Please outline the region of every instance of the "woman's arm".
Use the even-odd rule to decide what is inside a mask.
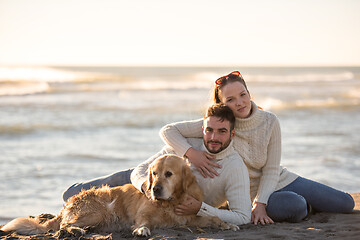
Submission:
[[[258,202],[266,204],[270,195],[274,192],[278,183],[279,179],[280,172],[281,150],[281,134],[280,125],[278,120],[275,116],[275,120],[274,122],[270,139],[267,149],[267,159],[266,163],[262,169],[262,176],[260,180],[260,183],[257,195],[254,202]]]
[[[259,223],[263,225],[269,223],[273,223],[273,220],[267,215],[266,210],[266,205],[269,197],[275,190],[279,180],[280,169],[281,151],[281,134],[280,125],[278,119],[274,116],[275,118],[270,139],[267,150],[267,161],[265,165],[262,169],[262,176],[260,180],[259,188],[256,196],[254,200],[254,205],[252,211],[251,221],[256,225]]]
[[[198,120],[178,122],[169,124],[163,127],[160,131],[160,136],[164,142],[166,144],[172,147],[175,151],[178,156],[185,156],[185,154],[191,146],[185,138],[202,138],[203,136],[202,128],[203,124],[203,119],[198,119]]]

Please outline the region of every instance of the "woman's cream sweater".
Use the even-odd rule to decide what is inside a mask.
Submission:
[[[244,119],[237,118],[235,125],[235,136],[233,141],[235,149],[243,159],[248,169],[250,180],[250,193],[252,202],[259,202],[267,204],[269,196],[274,192],[288,185],[298,177],[297,175],[280,166],[281,154],[281,133],[279,121],[275,115],[269,112],[260,110],[254,102],[252,102],[252,113],[248,118]],[[199,120],[180,122],[167,125],[161,129],[160,134],[164,142],[172,147],[179,156],[184,156],[186,152],[191,146],[187,141],[186,138],[203,136],[202,132],[203,118]]]

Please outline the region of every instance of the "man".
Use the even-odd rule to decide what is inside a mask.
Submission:
[[[204,202],[200,202],[190,196],[180,205],[176,208],[175,212],[180,215],[195,214],[202,216],[216,216],[226,222],[238,225],[250,223],[251,217],[251,207],[249,177],[247,169],[241,157],[234,149],[232,145],[232,140],[235,133],[234,128],[235,118],[230,108],[224,105],[216,104],[208,108],[204,117],[203,130],[203,139],[199,138],[187,138],[188,142],[194,149],[205,151],[212,156],[213,163],[222,167],[218,169],[218,176],[211,178],[204,178],[200,172],[191,164],[191,169],[204,193]],[[64,193],[64,201],[69,196],[69,192],[76,193],[83,188],[87,189],[92,186],[99,186],[107,184],[122,175],[128,175],[131,171],[131,183],[142,192],[146,192],[142,187],[147,178],[147,171],[148,167],[154,160],[163,155],[175,153],[169,146],[165,146],[160,152],[141,164],[132,171],[130,170],[118,173],[83,184],[72,185],[68,191]],[[222,209],[217,208],[227,202],[230,210]],[[129,183],[124,181],[117,185]]]

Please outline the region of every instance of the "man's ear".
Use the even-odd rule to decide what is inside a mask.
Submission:
[[[235,134],[235,130],[234,128],[231,132],[230,136],[231,140],[234,138]]]

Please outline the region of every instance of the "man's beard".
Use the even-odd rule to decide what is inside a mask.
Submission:
[[[206,142],[204,140],[204,144],[206,148],[210,153],[215,154],[216,154],[220,152],[228,147],[231,141],[231,140],[230,136],[229,138],[225,143],[219,142],[221,141],[216,141],[210,140]],[[220,145],[219,149],[215,150],[209,149],[208,145],[211,143],[216,143],[220,144]]]

